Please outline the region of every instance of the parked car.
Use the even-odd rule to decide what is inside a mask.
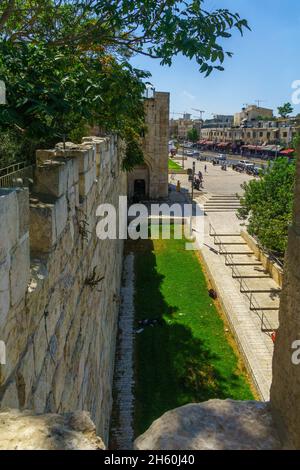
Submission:
[[[227,160],[227,156],[224,154],[220,154],[217,156],[217,160],[221,160],[222,161]]]
[[[185,152],[185,155],[188,156],[193,156],[194,154],[195,153],[191,150],[189,150]]]

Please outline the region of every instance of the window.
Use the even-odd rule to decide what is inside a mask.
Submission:
[[[260,132],[259,135],[261,137],[263,137],[263,132]]]
[[[287,137],[287,132],[283,132],[283,137]]]

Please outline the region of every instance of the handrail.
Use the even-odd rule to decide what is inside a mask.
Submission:
[[[4,168],[0,168],[0,187],[4,188],[15,187],[17,178],[31,178],[33,173],[33,166],[28,164],[28,162],[24,161],[23,162],[15,163]]]
[[[214,244],[217,244],[219,248],[219,254],[225,255],[225,265],[230,266],[232,273],[232,277],[236,276],[235,277],[238,281],[240,285],[240,292],[246,295],[250,303],[250,309],[257,315],[261,322],[261,331],[267,334],[272,339],[272,334],[277,330],[274,330],[262,311],[259,303],[254,295],[250,290],[245,280],[242,276],[238,268],[233,262],[233,257],[227,250],[225,246],[222,242],[211,223],[209,223],[209,235],[214,238]]]

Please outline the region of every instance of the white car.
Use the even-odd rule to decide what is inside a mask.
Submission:
[[[193,156],[194,154],[195,153],[191,150],[189,150],[185,152],[185,155],[189,156]]]
[[[223,154],[219,154],[217,157],[218,160],[227,160],[227,156]]]

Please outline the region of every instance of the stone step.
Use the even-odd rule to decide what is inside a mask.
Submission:
[[[225,263],[229,266],[244,266],[248,265],[257,266],[261,266],[261,262],[256,259],[253,255],[232,255],[231,257],[231,261],[230,261],[227,263]]]
[[[239,235],[235,235],[237,236],[228,236],[224,237],[220,236],[217,238],[221,241],[215,240],[215,244],[217,245],[221,244],[228,245],[246,245],[246,243],[244,239]]]
[[[268,325],[272,328],[270,329],[277,330],[279,327],[279,313],[278,309],[274,309],[276,310],[266,310],[265,312],[261,312],[263,313],[263,318],[265,321],[266,325]]]
[[[236,266],[236,268],[237,272],[233,273],[233,278],[246,278],[244,279],[251,278],[261,278],[259,279],[266,278],[270,278],[270,275],[267,273],[262,265],[248,265],[244,266]]]
[[[207,200],[212,202],[225,201],[230,201],[228,202],[235,201],[239,201],[239,199],[235,197],[217,197],[215,198],[210,198]]]
[[[275,294],[280,292],[280,288],[272,278],[264,279],[250,278],[252,279],[247,279],[241,288],[241,291],[247,293],[268,293],[272,294],[273,293]]]
[[[204,206],[204,208],[208,209],[211,208],[238,208],[242,207],[237,203],[231,204],[224,204],[226,203],[220,204],[213,204],[205,203]]]
[[[221,204],[213,203],[205,203],[204,206],[206,208],[239,208],[241,207],[238,203],[224,204],[226,203]]]
[[[204,212],[210,213],[213,212],[234,212],[237,210],[235,209],[204,209]]]
[[[253,304],[254,305],[250,306],[251,311],[256,309],[259,311],[263,312],[279,310],[280,298],[280,293],[278,292],[276,293],[255,293],[254,296],[253,300]]]
[[[231,255],[253,255],[253,251],[251,251],[247,244],[239,246],[232,244],[227,244],[226,247],[227,254]]]

